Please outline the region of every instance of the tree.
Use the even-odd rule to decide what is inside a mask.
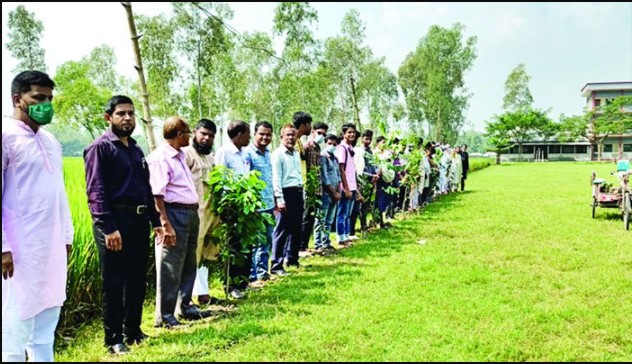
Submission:
[[[608,136],[615,134],[623,134],[632,130],[632,114],[629,108],[632,107],[632,96],[622,96],[616,98],[612,103],[601,106],[598,110],[593,111],[589,111],[587,116],[591,121],[589,129],[588,137],[591,143],[596,143],[598,147],[598,159],[601,160],[603,149],[603,145]]]
[[[174,53],[176,47],[174,34],[176,26],[173,19],[162,15],[151,17],[136,15],[139,31],[142,35],[139,41],[140,50],[143,57],[143,67],[147,72],[147,85],[148,93],[152,96],[153,104],[152,113],[157,114],[164,118],[177,113],[178,107],[174,100],[172,83],[178,76],[180,67]]]
[[[56,88],[56,95],[53,101],[57,117],[72,127],[82,127],[94,138],[107,128],[108,124],[103,117],[107,102],[118,89],[118,84],[121,79],[115,71],[116,58],[113,49],[107,46],[101,46],[94,49],[89,55],[84,57],[79,61],[68,61],[59,66],[55,74]]]
[[[526,73],[525,64],[520,64],[511,71],[505,83],[505,95],[503,99],[503,109],[507,111],[518,111],[531,109],[533,98],[528,86],[531,77]]]
[[[408,110],[409,120],[420,125],[427,121],[429,128],[429,135],[437,141],[455,142],[459,131],[464,122],[464,112],[468,105],[469,96],[465,87],[464,78],[465,73],[471,68],[476,57],[475,51],[476,37],[472,36],[463,41],[464,26],[459,23],[448,29],[435,25],[431,26],[427,35],[420,40],[415,51],[408,55],[398,70],[400,86],[405,96]]]
[[[520,111],[507,112],[495,117],[496,121],[488,126],[488,133],[490,129],[493,135],[501,135],[513,143],[519,145],[519,160],[522,156],[522,144],[527,141],[531,141],[540,138],[547,139],[555,134],[553,123],[547,116],[547,112],[539,110],[530,110]]]
[[[485,152],[488,145],[487,139],[484,133],[479,132],[475,130],[471,129],[464,132],[459,138],[456,145],[468,144],[468,151],[472,153],[481,153]]]
[[[177,44],[193,67],[192,73],[196,90],[189,89],[189,95],[196,97],[192,101],[193,107],[188,119],[195,120],[204,117],[212,117],[211,108],[218,109],[224,111],[229,107],[225,104],[233,90],[231,86],[231,76],[236,71],[229,53],[234,45],[231,38],[225,30],[224,22],[232,18],[233,12],[227,4],[223,3],[198,2],[193,3],[174,2],[175,22],[178,26],[175,35]],[[222,66],[224,70],[217,70]],[[222,102],[219,106],[213,105]]]
[[[23,5],[18,5],[15,10],[9,12],[8,26],[9,30],[7,48],[18,61],[18,64],[13,71],[17,73],[28,70],[37,70],[47,72],[47,68],[45,62],[45,51],[40,45],[40,39],[44,29],[43,24],[40,20],[36,19],[34,13],[28,11]]]
[[[496,164],[501,164],[501,155],[507,152],[513,145],[508,135],[506,127],[502,123],[497,117],[496,120],[497,121],[487,122],[486,128],[486,132],[484,135],[487,139],[486,150],[496,153]]]
[[[562,114],[558,128],[558,132],[557,139],[563,142],[568,141],[573,141],[582,138],[587,140],[593,145],[597,145],[598,160],[601,160],[603,151],[603,145],[608,136],[615,134],[627,134],[632,133],[632,114],[629,109],[632,105],[632,96],[624,96],[616,98],[611,104],[602,105],[598,110],[587,110],[584,114],[567,117]]]

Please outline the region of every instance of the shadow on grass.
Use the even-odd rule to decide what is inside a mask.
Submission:
[[[471,190],[458,193],[440,196],[438,200],[427,206],[422,213],[403,213],[393,224],[393,228],[369,233],[366,238],[350,248],[344,249],[331,256],[310,258],[300,260],[303,267],[288,277],[268,285],[260,291],[252,291],[247,299],[237,303],[238,309],[232,312],[220,313],[210,319],[191,323],[190,327],[172,331],[158,329],[151,340],[136,350],[128,359],[133,360],[138,357],[146,359],[147,355],[159,356],[153,359],[163,361],[180,361],[209,356],[216,350],[225,350],[258,337],[269,337],[275,335],[287,335],[292,327],[269,324],[275,320],[283,320],[283,316],[289,315],[297,317],[296,322],[301,318],[313,315],[315,306],[336,307],[340,304],[335,292],[344,291],[363,281],[364,272],[380,263],[376,258],[386,258],[401,251],[404,245],[415,244],[418,238],[417,232],[421,223],[439,218],[442,213],[452,209],[463,197],[480,191]],[[160,347],[177,344],[185,344],[185,349],[167,353],[148,353],[143,347],[161,352]],[[153,294],[148,292],[148,300],[145,310],[155,305]],[[98,334],[98,338],[90,339],[91,345],[102,337]],[[104,360],[110,359],[104,351]],[[73,350],[82,349],[73,346]]]

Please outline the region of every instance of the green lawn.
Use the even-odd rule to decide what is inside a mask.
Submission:
[[[366,240],[332,257],[309,259],[300,271],[255,293],[239,305],[238,311],[173,332],[152,329],[153,301],[146,306],[144,328],[153,338],[124,359],[132,361],[632,361],[632,232],[626,232],[616,210],[598,210],[597,219],[591,220],[589,174],[594,168],[603,176],[613,165],[572,163],[496,165],[470,175],[467,193],[445,196],[420,215],[406,217],[391,230],[370,235]],[[103,353],[101,324],[97,321],[87,325],[65,349],[58,353],[57,361],[100,361],[117,359]]]

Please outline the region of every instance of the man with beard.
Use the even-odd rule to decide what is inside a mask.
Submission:
[[[149,182],[149,170],[142,150],[131,136],[135,126],[135,112],[133,102],[129,97],[118,95],[110,98],[104,117],[110,125],[109,129],[84,150],[88,202],[93,221],[93,231],[100,261],[101,276],[103,281],[103,296],[105,344],[111,354],[120,355],[130,351],[125,344],[139,343],[147,337],[140,328],[144,300],[146,291],[146,277],[149,249],[150,221],[158,238],[163,238],[164,231],[154,204],[154,200]]]
[[[219,225],[220,219],[210,211],[211,200],[204,197],[209,195],[210,187],[208,183],[208,176],[214,165],[213,145],[217,129],[216,125],[213,121],[206,119],[201,119],[197,124],[192,141],[192,145],[182,148],[185,155],[186,163],[192,174],[198,196],[199,206],[198,215],[200,219],[197,252],[196,256],[198,267],[193,293],[199,304],[208,304],[212,302],[209,293],[208,278],[209,272],[207,267],[199,265],[203,259],[216,260],[219,252],[218,245],[212,243],[211,232]]]

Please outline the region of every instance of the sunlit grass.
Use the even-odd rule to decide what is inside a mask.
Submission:
[[[143,329],[154,338],[123,359],[131,361],[569,361],[631,361],[632,355],[632,233],[624,231],[622,222],[614,210],[599,210],[596,219],[591,219],[589,174],[594,168],[603,176],[612,169],[612,165],[573,163],[496,165],[471,175],[468,180],[468,192],[446,196],[428,207],[424,213],[396,222],[393,229],[369,235],[367,239],[335,256],[304,261],[304,268],[280,282],[274,283],[240,303],[237,312],[172,332],[152,328],[153,302],[147,301]],[[104,353],[100,320],[94,320],[57,356],[58,361],[102,361],[115,359]]]

